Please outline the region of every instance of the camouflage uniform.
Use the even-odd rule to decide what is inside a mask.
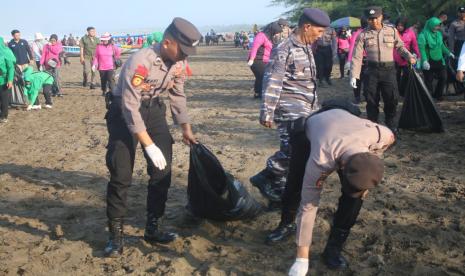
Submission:
[[[274,177],[275,189],[278,193],[282,193],[289,166],[289,159],[290,153],[288,127],[290,122],[301,117],[306,117],[319,108],[316,91],[316,67],[312,51],[310,45],[305,45],[298,41],[296,35],[292,34],[290,37],[273,49],[272,55],[266,69],[263,82],[263,100],[260,117],[261,121],[274,121],[277,125],[280,137],[280,150],[267,160],[267,172]]]

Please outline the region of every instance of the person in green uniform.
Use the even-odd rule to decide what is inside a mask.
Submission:
[[[13,86],[14,72],[14,68],[16,61],[16,59],[12,51],[5,45],[3,37],[0,37],[0,112],[0,123],[5,123],[8,121],[8,117],[9,95],[10,91]]]
[[[41,109],[41,106],[39,102],[38,96],[42,88],[46,101],[45,109],[51,109],[53,104],[51,98],[52,91],[52,87],[54,82],[54,78],[49,72],[43,71],[34,72],[32,67],[28,67],[24,70],[23,75],[25,83],[25,90],[24,92],[28,100],[29,104],[26,110],[37,109]]]

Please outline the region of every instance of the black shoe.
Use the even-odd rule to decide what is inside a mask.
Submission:
[[[345,242],[350,232],[349,230],[334,228],[332,228],[327,244],[323,253],[323,259],[326,265],[331,269],[344,269],[348,267],[348,263],[346,259],[341,255],[343,245]]]
[[[95,89],[95,85],[93,84],[91,84],[90,87],[91,90],[94,90]]]
[[[273,180],[271,174],[265,169],[260,172],[257,175],[253,176],[249,179],[253,186],[254,186],[259,189],[260,193],[266,198],[273,202],[277,202],[281,201],[281,200],[280,196],[274,193],[272,187]]]
[[[295,223],[292,223],[288,224],[281,224],[266,237],[266,243],[268,244],[272,244],[283,241],[290,237],[290,236],[296,232],[296,225]]]
[[[121,256],[123,252],[123,221],[122,217],[117,219],[113,219],[108,221],[108,225],[110,234],[109,239],[106,246],[104,250],[105,256],[108,257],[115,258]]]
[[[320,79],[318,81],[318,86],[320,86],[320,87],[324,85],[323,81]]]
[[[359,97],[355,97],[355,98],[353,103],[357,105],[361,103],[361,98]]]
[[[83,84],[82,82],[83,87],[87,87],[87,81],[83,81]]]
[[[327,79],[326,82],[329,83],[327,84],[331,86],[332,84],[332,83],[331,79]]]
[[[159,230],[159,226],[158,219],[152,214],[148,214],[147,217],[147,221],[144,236],[144,240],[149,243],[151,244],[158,243],[168,243],[173,241],[179,236],[175,233],[169,232],[166,232]]]

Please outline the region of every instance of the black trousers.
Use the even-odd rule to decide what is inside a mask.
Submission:
[[[266,64],[261,60],[254,60],[254,62],[252,66],[251,65],[251,69],[255,77],[254,91],[257,96],[261,97],[262,93],[262,88],[263,78],[265,70]]]
[[[347,60],[348,54],[347,52],[341,52],[339,53],[338,54],[339,66],[341,78],[343,78],[345,74],[344,69],[345,65]]]
[[[294,149],[291,153],[289,164],[289,170],[285,187],[282,197],[281,224],[285,225],[294,222],[296,217],[297,211],[300,204],[302,187],[306,163],[310,155],[310,143],[304,131],[294,134],[290,134],[290,146]]]
[[[445,65],[442,64],[442,61],[436,61],[430,60],[430,70],[423,70],[424,77],[425,81],[425,84],[430,92],[434,98],[438,99],[443,96],[446,88],[447,82],[447,71]],[[439,78],[435,90],[433,87],[433,81],[435,75]]]
[[[367,71],[364,77],[364,94],[367,104],[367,115],[368,119],[374,122],[378,122],[380,97],[381,98],[382,96],[384,104],[385,122],[388,127],[394,127],[394,120],[396,115],[398,102],[398,95],[395,72],[394,66],[382,67],[378,67],[368,66]]]
[[[52,93],[53,85],[47,84],[43,86],[43,92],[45,99],[46,106],[47,105],[51,105],[53,104],[51,94],[52,96]],[[35,102],[34,105],[38,105],[40,104],[39,97],[37,97]]]
[[[333,65],[333,54],[332,47],[330,46],[326,46],[322,47],[318,46],[318,47],[315,54],[315,60],[317,68],[317,78],[320,80],[329,80],[330,78]]]
[[[109,88],[110,91],[113,91],[115,86],[114,74],[114,70],[101,70],[99,71],[101,83],[101,88],[103,93],[107,92],[107,88]]]
[[[292,151],[288,176],[285,189],[282,198],[282,202],[281,225],[286,225],[295,221],[296,215],[300,204],[302,187],[306,163],[310,154],[310,142],[303,131],[295,135],[291,134],[290,141],[291,146],[297,150]],[[363,200],[359,198],[353,198],[342,192],[340,199],[339,197],[338,207],[333,219],[333,227],[349,230],[355,223],[362,206]],[[343,181],[342,172],[338,171],[341,183],[342,185]]]
[[[407,79],[408,74],[409,66],[400,66],[396,65],[396,77],[398,89],[400,96],[405,96],[405,87]]]
[[[0,115],[0,119],[7,119],[8,117],[9,99],[9,93],[11,93],[10,89],[7,89],[6,83],[5,85],[0,85],[0,111],[1,111]]]
[[[127,199],[128,189],[131,184],[135,157],[136,148],[138,143],[136,138],[129,130],[122,116],[121,109],[121,98],[114,97],[107,113],[106,117],[109,136],[109,140],[107,148],[106,161],[107,166],[110,173],[110,180],[107,187],[107,215],[109,219],[122,218],[126,216],[127,212]],[[150,177],[148,184],[147,199],[147,212],[158,218],[162,217],[164,213],[167,196],[171,181],[172,145],[174,141],[169,131],[165,116],[166,110],[165,104],[157,98],[150,101],[144,101],[140,108],[140,112],[147,128],[148,133],[157,147],[159,147],[166,160],[167,164],[165,170],[160,170],[153,165],[153,163],[144,150],[144,156],[147,162],[147,172]]]

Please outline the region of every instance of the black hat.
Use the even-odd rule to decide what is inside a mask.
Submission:
[[[458,8],[458,12],[461,13],[465,13],[465,7],[463,6],[462,6]]]
[[[177,42],[178,42],[182,52],[186,55],[190,55],[195,54],[195,48],[199,42],[201,35],[197,28],[193,24],[186,20],[182,18],[176,17],[168,27],[166,31],[170,33]]]
[[[383,11],[381,7],[377,6],[370,6],[372,7],[368,7],[365,11],[364,14],[368,19],[375,18],[379,17],[379,16],[383,15]]]
[[[289,26],[289,22],[285,19],[284,18],[280,18],[277,22],[279,25],[284,26]]]
[[[359,197],[361,192],[375,187],[381,182],[384,172],[384,165],[382,160],[374,154],[368,153],[358,153],[350,157],[344,167],[343,172],[343,179],[342,188],[344,192],[353,197]]]
[[[299,25],[306,22],[310,23],[316,26],[323,27],[328,27],[330,24],[330,19],[327,13],[319,9],[315,8],[305,8],[299,20]]]

